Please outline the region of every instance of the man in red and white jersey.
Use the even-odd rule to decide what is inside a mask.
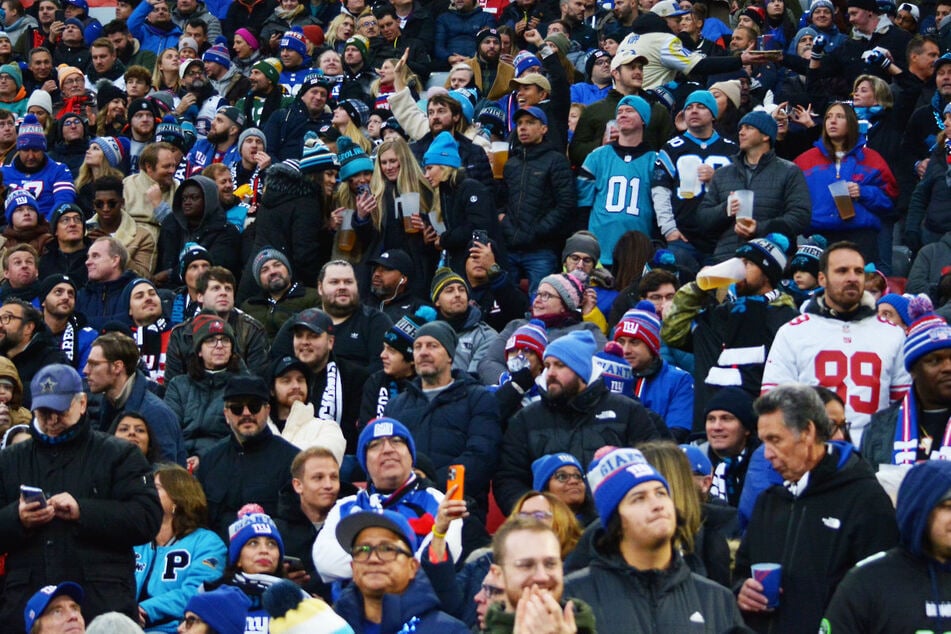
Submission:
[[[878,317],[874,305],[864,291],[864,259],[856,245],[849,242],[837,242],[827,248],[820,259],[819,284],[825,289],[808,302],[804,314],[781,327],[774,340],[765,365],[762,387],[763,393],[781,384],[797,382],[823,386],[837,392],[845,403],[847,420],[851,423],[852,442],[858,447],[864,430],[872,415],[902,397],[912,382],[903,365],[904,330]]]

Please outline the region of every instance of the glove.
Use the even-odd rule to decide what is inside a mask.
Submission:
[[[828,44],[828,38],[825,36],[820,34],[814,38],[813,45],[811,51],[811,58],[817,60],[821,60],[825,53],[825,49]]]
[[[529,391],[532,387],[535,381],[530,369],[530,368],[525,367],[511,374],[512,382],[519,386],[522,389],[522,393]]]
[[[891,64],[891,61],[884,50],[878,47],[873,48],[873,49],[863,52],[861,57],[866,64],[870,66],[877,66],[884,70],[888,68]]]
[[[912,231],[910,230],[905,232],[904,239],[905,245],[914,253],[920,250],[921,246],[922,238],[920,231]]]

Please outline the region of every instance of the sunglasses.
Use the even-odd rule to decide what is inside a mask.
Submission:
[[[115,208],[119,206],[120,202],[119,200],[94,200],[94,207],[98,209],[107,208]]]
[[[251,400],[251,401],[229,402],[226,406],[231,413],[236,416],[240,416],[244,411],[246,407],[252,415],[256,415],[261,411],[264,406],[264,402],[257,400]]]

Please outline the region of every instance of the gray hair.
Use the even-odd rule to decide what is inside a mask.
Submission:
[[[817,439],[821,441],[827,440],[831,434],[831,424],[826,413],[824,404],[814,389],[807,385],[795,383],[782,385],[759,397],[753,404],[754,412],[759,416],[780,411],[783,416],[784,425],[798,434],[807,429],[810,421],[815,425]]]
[[[108,243],[108,254],[110,258],[115,257],[119,257],[119,267],[121,271],[125,271],[127,269],[129,262],[129,255],[128,251],[122,242],[117,238],[113,236],[103,236],[96,239],[94,242],[104,242]]]

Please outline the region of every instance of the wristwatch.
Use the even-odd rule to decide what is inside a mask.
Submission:
[[[498,263],[495,263],[488,268],[487,274],[489,279],[494,279],[502,273],[503,269]]]

